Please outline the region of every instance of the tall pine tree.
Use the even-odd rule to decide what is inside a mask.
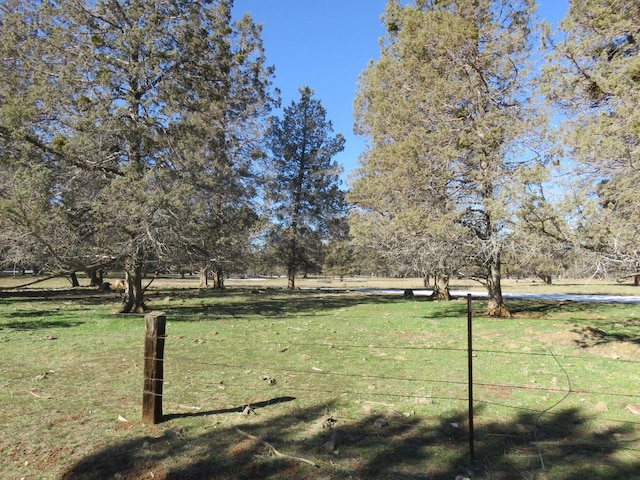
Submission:
[[[313,92],[309,87],[300,88],[300,99],[284,109],[282,118],[273,118],[268,137],[269,145],[272,153],[267,169],[265,196],[268,205],[272,223],[269,239],[275,245],[281,261],[286,267],[289,289],[295,288],[295,276],[301,268],[306,270],[319,264],[317,256],[328,231],[329,222],[335,216],[342,213],[344,207],[343,194],[339,187],[341,168],[332,157],[344,149],[344,137],[340,134],[333,136],[332,123],[326,119],[326,112],[320,101],[313,98]]]

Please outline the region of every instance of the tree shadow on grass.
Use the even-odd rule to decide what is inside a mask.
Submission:
[[[627,342],[640,345],[640,322],[634,306],[628,305],[620,305],[616,306],[617,315],[607,315],[607,310],[598,310],[602,313],[595,318],[584,314],[585,321],[579,321],[581,314],[592,311],[596,306],[592,303],[585,303],[569,301],[535,300],[520,300],[510,302],[509,306],[512,312],[519,318],[527,318],[527,322],[535,322],[537,317],[545,320],[556,315],[561,315],[560,320],[572,325],[570,332],[580,334],[580,339],[575,342],[578,347],[585,348],[607,344]],[[621,308],[629,310],[629,317],[620,317],[619,312],[624,312]],[[567,314],[576,313],[575,317],[568,317]]]
[[[421,418],[414,416],[369,413],[356,420],[326,418],[331,405],[324,403],[306,408],[297,407],[275,414],[264,407],[256,416],[242,416],[235,409],[228,419],[237,426],[214,427],[214,420],[207,429],[181,430],[167,422],[165,434],[155,437],[143,436],[104,448],[81,460],[62,474],[62,480],[95,480],[109,478],[133,479],[152,478],[167,480],[189,479],[212,480],[306,479],[311,480],[340,479],[452,480],[458,475],[479,479],[504,480],[518,478],[627,480],[636,479],[640,466],[639,458],[624,451],[634,442],[637,446],[637,424],[624,424],[600,431],[590,431],[589,420],[577,409],[570,408],[541,416],[531,412],[521,413],[508,420],[483,423],[480,410],[476,430],[475,463],[470,462],[465,411],[457,411],[445,416]],[[325,448],[333,438],[336,449]],[[622,453],[628,453],[626,462],[619,461]]]
[[[81,321],[51,320],[44,318],[35,318],[37,319],[9,322],[0,324],[0,330],[5,329],[23,331],[28,331],[49,329],[58,328],[70,328],[79,326],[85,323]],[[46,316],[46,313],[37,315],[40,316]]]
[[[605,320],[594,322],[589,322],[593,325],[575,325],[571,331],[580,335],[580,339],[575,341],[576,345],[581,348],[587,348],[614,343],[621,343],[640,344],[640,320],[636,319],[624,320]]]
[[[511,312],[516,315],[529,316],[542,316],[573,312],[579,313],[594,307],[594,304],[571,301],[557,300],[521,299],[513,299],[508,301],[508,307]]]
[[[45,304],[48,302],[67,302],[72,305],[93,307],[103,305],[116,304],[121,301],[121,293],[116,291],[101,291],[94,287],[79,287],[75,288],[41,289],[12,290],[0,291],[0,305],[4,304],[7,305],[19,304],[27,302],[31,304]]]
[[[296,291],[292,292],[282,289],[251,290],[234,288],[222,290],[190,290],[178,289],[161,291],[170,300],[160,307],[175,321],[197,321],[201,318],[211,319],[224,318],[257,318],[282,317],[290,314],[298,316],[311,315],[332,315],[335,310],[363,304],[381,304],[402,302],[403,298],[355,294],[335,293],[313,290]],[[184,300],[185,305],[175,301],[176,299]],[[193,303],[200,301],[199,305]]]

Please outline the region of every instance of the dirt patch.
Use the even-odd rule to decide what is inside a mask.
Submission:
[[[479,387],[482,391],[490,394],[492,399],[499,398],[512,398],[512,389],[496,385],[483,385]]]
[[[580,343],[582,336],[580,333],[572,329],[549,332],[538,333],[531,329],[529,329],[526,333],[539,341],[553,345],[571,346],[575,347]]]
[[[18,443],[12,449],[7,452],[6,458],[8,462],[19,463],[25,466],[31,466],[36,469],[42,471],[51,470],[57,466],[60,456],[65,452],[65,448],[61,446],[57,446],[50,448],[42,448],[34,444]]]
[[[640,361],[640,345],[630,342],[626,342],[621,342],[596,344],[588,348],[594,353],[601,356],[616,359],[635,361]]]
[[[560,330],[552,332],[538,333],[531,331],[526,332],[539,341],[553,345],[559,345],[577,347],[599,356],[616,359],[637,361],[640,360],[640,344],[628,341],[610,340],[605,332],[597,328],[586,326],[573,325],[564,330]]]
[[[166,472],[163,466],[159,465],[155,465],[148,463],[141,463],[136,465],[125,475],[118,476],[114,477],[129,480],[147,480],[151,479],[158,480],[162,480],[166,479]]]

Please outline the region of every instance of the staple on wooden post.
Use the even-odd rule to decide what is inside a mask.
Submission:
[[[143,405],[142,418],[143,422],[149,424],[156,424],[161,422],[163,417],[162,406],[163,370],[164,352],[164,348],[166,325],[166,315],[162,312],[151,312],[145,316],[145,336],[144,369]]]

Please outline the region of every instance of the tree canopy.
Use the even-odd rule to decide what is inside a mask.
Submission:
[[[294,288],[296,274],[321,271],[342,275],[379,269],[436,279],[433,298],[449,298],[449,277],[462,276],[484,282],[489,295],[488,314],[508,315],[500,284],[503,272],[536,274],[545,281],[568,272],[597,272],[640,280],[640,215],[635,188],[640,178],[640,6],[634,1],[574,0],[557,31],[541,26],[543,54],[536,53],[535,0],[388,0],[382,19],[386,32],[380,43],[380,56],[360,74],[354,105],[355,131],[368,141],[348,192],[343,191],[335,155],[344,149],[344,136],[334,133],[325,109],[309,87],[277,117],[268,117],[280,100],[273,86],[274,68],[268,66],[259,28],[248,15],[233,21],[231,0],[60,0],[56,2],[0,1],[0,262],[71,276],[86,270],[97,284],[105,267],[125,270],[127,290],[120,312],[144,312],[144,273],[180,266],[199,272],[202,286],[212,274],[221,287],[226,269],[249,267],[271,272],[275,261],[286,270],[289,288]],[[561,185],[551,173],[552,163],[565,181]],[[559,125],[544,131],[547,117]],[[253,252],[268,260],[258,267]],[[347,224],[345,199],[351,203]]]

